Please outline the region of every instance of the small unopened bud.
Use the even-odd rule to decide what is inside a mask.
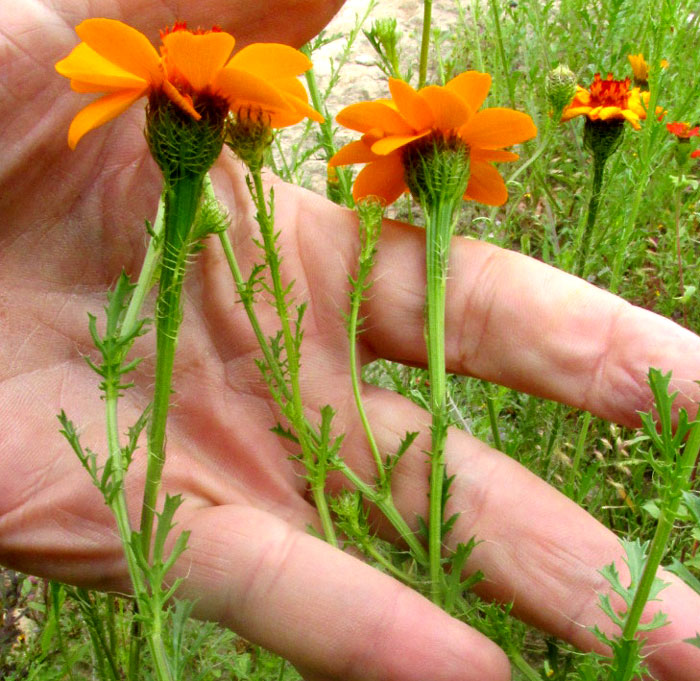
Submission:
[[[552,108],[553,120],[558,121],[561,117],[562,113],[566,107],[570,104],[576,92],[576,76],[566,65],[560,65],[548,73],[546,81],[546,96]]]
[[[462,198],[466,190],[470,173],[470,165],[469,148],[462,139],[457,136],[434,135],[419,140],[409,145],[404,152],[403,159],[405,181],[413,197],[422,204],[433,205],[443,201],[455,202]]]
[[[226,128],[226,135],[225,142],[232,150],[248,167],[252,171],[260,170],[263,166],[265,154],[273,139],[273,134],[270,124],[269,116],[260,110],[247,109],[239,111],[236,115],[229,118]]]

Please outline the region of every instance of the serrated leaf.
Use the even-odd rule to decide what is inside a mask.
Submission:
[[[299,444],[299,441],[296,435],[289,429],[284,427],[279,423],[270,429],[271,431],[279,436],[289,440],[295,443],[295,444]]]
[[[688,643],[698,648],[700,648],[700,633],[697,633],[695,637],[687,639],[684,639],[684,642]]]

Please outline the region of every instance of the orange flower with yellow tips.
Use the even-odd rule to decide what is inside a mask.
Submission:
[[[562,115],[562,121],[569,120],[577,116],[584,115],[590,120],[627,120],[637,130],[641,129],[640,120],[646,119],[646,109],[649,99],[649,92],[641,92],[638,87],[630,89],[630,79],[620,80],[614,80],[612,74],[608,74],[606,79],[602,80],[600,74],[596,72],[593,82],[588,90],[578,86],[574,98]]]
[[[217,29],[210,31],[189,31],[184,23],[178,23],[170,30],[161,32],[162,45],[159,53],[146,37],[137,30],[119,21],[102,18],[84,20],[75,30],[82,41],[68,56],[56,64],[57,72],[70,79],[72,88],[80,93],[103,93],[102,97],[82,109],[72,121],[68,136],[70,148],[74,148],[83,135],[118,116],[142,97],[164,96],[197,121],[210,103],[223,104],[233,113],[264,115],[271,127],[282,127],[294,124],[306,117],[319,121],[323,118],[308,105],[306,92],[296,77],[311,68],[311,61],[300,52],[288,46],[273,43],[249,45],[231,57],[235,44],[234,36]]]
[[[491,77],[485,73],[470,71],[456,76],[444,86],[428,86],[417,91],[404,81],[390,78],[389,87],[392,98],[353,104],[342,110],[336,119],[341,125],[364,134],[362,138],[343,147],[330,159],[329,166],[339,166],[360,163],[368,164],[358,174],[353,189],[354,200],[374,195],[390,204],[407,190],[404,162],[414,147],[432,139],[457,141],[469,156],[469,179],[464,198],[491,205],[501,205],[507,200],[507,188],[493,162],[516,161],[520,156],[503,148],[528,140],[536,135],[537,130],[529,115],[506,108],[480,109],[490,89]]]

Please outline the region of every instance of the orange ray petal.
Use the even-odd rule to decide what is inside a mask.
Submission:
[[[375,102],[370,101],[353,104],[343,109],[336,117],[337,122],[343,126],[363,133],[375,128],[379,128],[387,134],[409,135],[415,133],[410,125],[403,119],[399,113],[385,103],[379,101]]]
[[[586,106],[572,107],[571,106],[565,110],[562,115],[561,121],[567,121],[577,116],[582,115],[588,115],[592,109],[590,106]]]
[[[80,139],[89,131],[113,119],[123,112],[143,95],[143,90],[126,90],[109,94],[93,102],[79,112],[71,123],[68,134],[68,143],[71,149],[75,148]]]
[[[245,47],[234,55],[226,66],[250,72],[264,79],[273,79],[287,77],[296,77],[312,68],[312,64],[308,57],[299,51],[289,46],[275,43],[255,43]]]
[[[385,201],[387,205],[391,204],[407,189],[404,179],[404,171],[399,154],[393,154],[370,163],[358,174],[353,187],[353,196],[356,201],[369,196],[376,196]]]
[[[322,123],[324,121],[324,117],[312,107],[308,103],[304,97],[304,99],[290,95],[285,94],[285,98],[288,102],[301,116],[300,120],[304,118],[308,118],[318,123]]]
[[[86,19],[76,27],[76,32],[83,41],[96,52],[114,64],[154,84],[162,82],[161,60],[157,51],[145,36],[137,30],[119,21],[102,18]]]
[[[470,118],[472,112],[464,100],[457,94],[440,86],[428,86],[419,91],[420,96],[426,101],[432,112],[435,121],[434,127],[442,131],[448,131],[455,130],[464,125]]]
[[[640,130],[641,128],[640,122],[640,118],[637,114],[632,111],[626,110],[622,110],[622,115],[626,120],[630,122],[630,123],[635,130]]]
[[[171,62],[180,74],[185,77],[191,86],[197,91],[201,91],[211,84],[217,72],[225,65],[233,50],[235,39],[229,34],[225,32],[214,32],[202,34],[197,34],[184,30],[180,30],[169,33],[163,37],[163,44],[167,53],[167,62]]]
[[[375,142],[371,148],[373,152],[381,156],[385,156],[402,147],[416,140],[431,134],[432,130],[428,130],[416,135],[404,136],[394,135],[383,138]]]
[[[472,112],[479,111],[489,92],[492,80],[489,74],[476,71],[467,71],[450,80],[445,87],[459,95],[467,104]]]
[[[371,148],[362,141],[358,140],[347,144],[335,153],[328,163],[329,166],[341,166],[359,163],[367,163],[378,160],[378,156],[372,152]]]
[[[519,143],[532,138],[537,135],[537,129],[529,115],[507,108],[490,108],[477,112],[459,131],[459,135],[468,145],[479,148],[492,149],[497,149]]]
[[[228,100],[233,110],[250,105],[256,106],[269,113],[285,111],[289,113],[293,112],[293,108],[281,93],[271,85],[258,77],[248,72],[226,67],[220,71],[214,80],[213,89]]]
[[[145,88],[149,85],[147,80],[115,64],[96,52],[84,43],[79,43],[67,57],[56,63],[55,68],[58,73],[75,81],[74,90],[84,92],[92,90],[78,90],[79,85],[96,87],[93,91],[115,91],[121,89],[128,89]]]
[[[472,162],[470,168],[470,175],[468,185],[463,198],[471,199],[483,204],[497,206],[502,205],[506,202],[508,195],[505,184],[497,169],[489,163]]]
[[[601,120],[607,120],[611,118],[618,118],[622,115],[622,111],[620,107],[614,106],[610,106],[608,107],[602,107],[598,114]]]
[[[395,105],[405,120],[417,131],[432,127],[434,124],[434,118],[431,109],[423,97],[407,83],[401,80],[393,78],[389,78],[389,88]]]
[[[478,162],[510,162],[519,160],[519,155],[513,152],[501,150],[491,150],[475,148],[470,149],[470,160]]]
[[[271,82],[275,89],[281,92],[285,98],[295,110],[302,114],[301,119],[307,117],[314,121],[319,123],[324,121],[324,117],[312,107],[308,103],[308,97],[305,88],[298,79],[294,77],[277,79]]]

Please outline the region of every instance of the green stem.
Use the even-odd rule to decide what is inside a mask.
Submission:
[[[575,276],[585,277],[587,261],[589,257],[600,198],[603,178],[607,157],[594,155],[594,173],[591,196],[589,202],[587,220],[584,234],[579,236],[577,240],[580,245],[582,240],[583,242],[578,251],[579,254],[574,271]]]
[[[144,559],[148,561],[155,513],[165,459],[165,434],[171,394],[172,377],[177,339],[181,318],[181,295],[189,247],[190,230],[195,219],[203,189],[203,175],[184,175],[167,186],[165,196],[165,221],[163,253],[156,313],[156,362],[153,404],[148,434],[148,460],[140,526],[142,547]]]
[[[247,284],[243,276],[227,233],[222,231],[220,238],[234,281],[236,288],[243,303],[250,323],[264,357],[266,365],[272,373],[281,396],[288,401],[292,398],[277,361],[272,352],[255,312],[252,296],[247,295]],[[339,465],[342,473],[368,501],[376,506],[408,545],[414,558],[422,565],[426,565],[428,561],[426,552],[416,535],[394,505],[391,497],[379,492],[359,478],[342,460]],[[305,417],[305,424],[311,437],[319,441],[318,435]],[[209,181],[204,189],[213,198],[213,189]]]
[[[675,208],[674,212],[675,234],[675,243],[678,274],[679,296],[684,298],[685,291],[681,245],[680,216],[681,216],[681,189],[677,188],[675,194]],[[688,327],[687,310],[687,305],[682,302],[682,310],[684,326]]]
[[[106,412],[106,426],[109,455],[112,461],[112,483],[116,491],[110,504],[110,508],[115,517],[129,574],[134,590],[137,603],[145,603],[148,598],[148,591],[143,574],[136,560],[131,543],[132,530],[129,521],[124,484],[125,465],[121,447],[119,442],[117,404],[119,392],[119,375],[117,374],[109,384],[105,392]],[[153,656],[155,670],[159,681],[173,681],[165,655],[164,644],[162,639],[160,622],[161,612],[153,612],[153,618],[147,625],[149,647]]]
[[[305,466],[310,477],[310,490],[318,512],[326,541],[335,547],[338,543],[325,494],[326,468],[325,461],[315,460],[308,427],[304,414],[299,378],[300,362],[297,338],[292,331],[286,297],[287,291],[282,283],[280,271],[280,259],[275,242],[274,225],[268,212],[260,168],[250,170],[253,182],[253,198],[256,205],[258,218],[271,280],[275,307],[280,321],[287,362],[291,398],[290,405],[291,409],[290,418],[300,445]]]
[[[630,640],[635,636],[667,544],[682,498],[682,490],[688,489],[697,456],[700,449],[700,422],[696,421],[691,429],[673,480],[667,491],[653,539],[652,539],[647,560],[632,603],[627,614],[624,627],[621,636],[622,640]]]
[[[447,389],[445,358],[445,321],[446,287],[450,240],[453,229],[453,218],[456,206],[454,201],[442,199],[434,201],[424,208],[426,225],[427,329],[426,334],[430,388],[430,408],[432,416],[431,437],[428,536],[429,570],[431,585],[431,595],[434,602],[439,604],[441,598],[443,506],[443,492],[445,469],[445,447],[448,425]]]
[[[502,443],[498,426],[498,420],[493,397],[490,395],[486,395],[486,400],[490,425],[492,434],[494,441],[494,448],[500,451],[503,451]]]
[[[514,90],[510,75],[510,69],[505,51],[499,15],[499,4],[494,0],[490,0],[490,4],[496,31],[497,41],[504,77],[507,83],[509,99],[511,108],[515,108],[515,101]]]
[[[576,485],[576,475],[580,467],[586,439],[592,416],[590,412],[584,412],[582,424],[577,438],[573,460],[569,480],[566,486],[566,495],[575,500],[574,494]]]
[[[154,278],[160,258],[162,246],[162,238],[164,225],[165,205],[165,199],[163,195],[159,202],[155,221],[152,226],[152,235],[149,241],[137,282],[132,292],[130,301],[124,316],[122,324],[122,336],[128,336],[137,322],[146,297],[153,286]]]
[[[419,89],[425,86],[427,75],[427,65],[429,54],[431,27],[432,4],[432,0],[423,0],[424,10],[423,17],[422,32],[419,67],[419,81],[418,85]]]
[[[366,280],[369,270],[361,266],[354,289],[351,293],[351,308],[348,323],[348,328],[351,382],[355,403],[377,470],[377,479],[380,489],[385,489],[387,485],[387,477],[383,461],[364,407],[360,389],[360,381],[357,357],[357,341],[359,312]]]
[[[319,140],[324,151],[326,163],[334,155],[337,150],[334,143],[333,128],[333,118],[329,116],[322,99],[313,69],[306,71],[305,77],[312,105],[314,109],[323,114],[325,120],[319,125],[320,131]],[[335,169],[338,180],[338,186],[337,190],[329,180],[327,186],[327,196],[334,201],[350,207],[354,206],[351,184],[351,173],[347,168],[339,167]]]
[[[338,464],[341,472],[362,495],[365,499],[376,506],[399,533],[408,546],[415,560],[422,565],[428,565],[428,555],[414,532],[394,505],[392,497],[384,492],[379,492],[365,482],[342,460]]]
[[[514,666],[515,666],[527,681],[542,681],[542,677],[525,659],[520,652],[511,647],[508,652],[509,657]]]

